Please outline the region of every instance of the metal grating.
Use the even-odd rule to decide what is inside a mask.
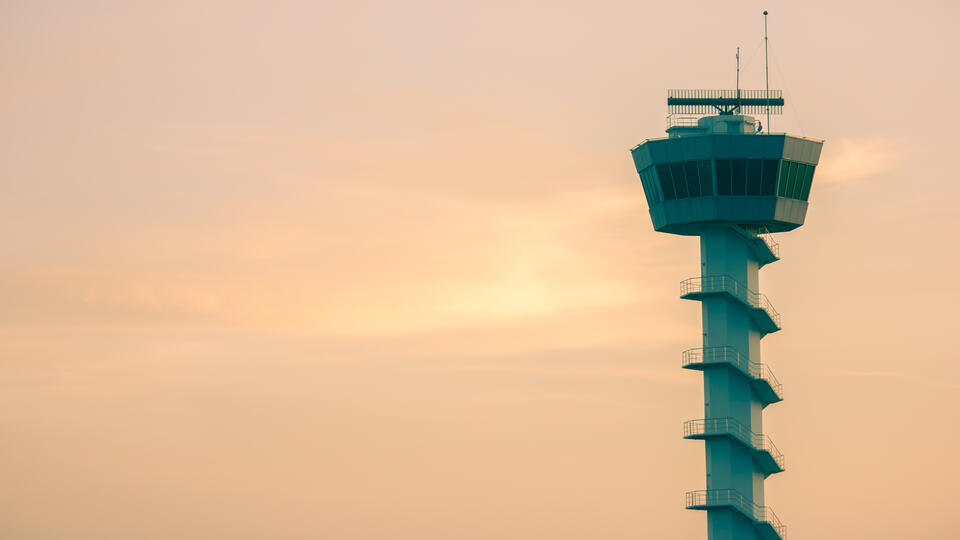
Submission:
[[[670,89],[668,93],[667,103],[670,114],[739,114],[747,113],[754,114],[765,113],[769,105],[770,114],[781,114],[784,103],[783,95],[781,90],[773,90],[693,89]]]

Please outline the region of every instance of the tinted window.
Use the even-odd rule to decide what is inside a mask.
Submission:
[[[787,191],[787,197],[794,199],[800,199],[800,189],[803,183],[803,172],[808,167],[802,163],[797,163],[797,177],[789,179],[791,191]],[[790,171],[790,176],[793,176],[793,171]]]
[[[647,181],[646,181],[644,173],[646,171],[640,171],[639,174],[643,187],[644,193],[646,196],[648,203],[648,205],[651,204],[650,198]]]
[[[663,195],[665,200],[672,200],[676,199],[676,194],[670,172],[670,169],[668,165],[657,165],[657,171]]]
[[[663,201],[661,192],[656,180],[656,175],[654,171],[654,167],[650,167],[646,169],[647,173],[647,180],[650,186],[651,190],[651,199],[656,203]]]
[[[787,181],[784,190],[784,197],[791,198],[793,197],[793,193],[796,186],[796,179],[798,167],[796,162],[785,162],[785,165],[788,165]]]
[[[685,198],[689,197],[687,186],[682,163],[672,163],[670,167],[676,191],[677,198]]]
[[[746,159],[731,159],[732,169],[732,191],[733,195],[744,195],[746,192]]]
[[[749,159],[747,162],[747,194],[752,195],[759,196],[761,192],[761,186],[762,160],[758,159]]]
[[[809,196],[812,184],[812,180],[815,168],[814,166],[808,166],[804,179],[802,188],[800,196],[801,200],[807,201]]]
[[[710,165],[712,161],[708,160],[700,160],[698,163],[699,175],[701,190],[701,194],[704,196],[710,196],[714,195],[713,182],[713,177]]]
[[[695,161],[688,161],[683,164],[690,197],[699,197],[701,194],[697,162]]]
[[[786,195],[787,178],[789,173],[789,168],[790,162],[785,160],[784,160],[780,168],[780,172],[779,179],[777,195],[781,197],[785,197]]]
[[[731,167],[730,160],[726,159],[719,159],[716,161],[717,167],[717,189],[718,195],[731,195]]]
[[[646,196],[649,206],[652,206],[655,202],[655,196],[652,183],[650,181],[650,168],[648,167],[639,173],[643,186],[644,192]]]
[[[652,166],[647,169],[648,184],[649,182],[651,189],[651,197],[656,204],[662,201],[662,195],[658,185],[656,181],[656,175]]]
[[[777,175],[777,171],[779,160],[773,159],[763,160],[763,168],[762,179],[761,194],[771,196],[775,194]]]

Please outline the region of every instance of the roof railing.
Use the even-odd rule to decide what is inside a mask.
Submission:
[[[677,126],[690,127],[697,127],[699,120],[704,115],[669,114],[666,118],[666,130]]]

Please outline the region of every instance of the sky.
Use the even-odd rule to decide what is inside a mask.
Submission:
[[[765,429],[786,456],[788,470],[767,480],[767,500],[795,538],[943,538],[955,533],[956,484],[960,483],[960,355],[954,342],[960,298],[956,148],[960,8],[954,2],[443,2],[420,0],[401,2],[24,2],[0,2],[0,423],[0,532],[17,540],[265,539],[418,540],[704,538],[705,514],[683,510],[683,493],[704,487],[703,443],[682,440],[682,421],[702,417],[701,375],[680,368],[681,350],[699,345],[700,305],[680,300],[678,282],[698,272],[697,239],[654,233],[629,148],[663,134],[667,88],[732,88],[736,48],[741,46],[743,88],[763,88],[763,9],[769,9],[770,87],[783,89],[787,107],[771,129],[826,140],[804,228],[778,235],[782,260],[763,269],[760,286],[783,316],[784,330],[763,340],[763,357],[784,384],[785,401],[766,409]]]

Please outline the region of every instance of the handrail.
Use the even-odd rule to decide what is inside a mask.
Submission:
[[[764,294],[751,290],[730,276],[722,275],[710,275],[690,278],[681,281],[681,296],[696,293],[725,292],[741,300],[750,306],[765,311],[779,328],[781,317]]]
[[[764,228],[765,232],[759,233],[756,236],[765,242],[768,247],[773,254],[778,258],[780,257],[779,248],[779,244],[774,238],[770,232]]]
[[[782,398],[782,385],[767,365],[759,362],[750,361],[746,356],[740,354],[735,348],[727,346],[718,346],[720,347],[692,348],[682,352],[682,367],[695,363],[728,363],[733,365],[743,373],[755,379],[765,379],[770,385],[776,394]]]
[[[782,385],[773,373],[771,369],[766,364],[758,363],[751,363],[759,365],[760,369],[760,376],[755,378],[763,379],[767,381],[773,389],[776,394],[782,398]]]
[[[768,523],[775,530],[782,540],[786,540],[786,527],[770,507],[758,505],[735,489],[719,489],[717,490],[699,490],[686,493],[686,507],[705,506],[733,506],[756,521]]]
[[[698,126],[698,120],[704,116],[702,115],[676,114],[669,114],[666,118],[666,128],[669,129],[676,126],[693,127]]]
[[[769,436],[752,432],[752,431],[734,418],[724,417],[720,418],[712,418],[691,420],[684,423],[684,437],[713,434],[728,434],[736,438],[749,447],[759,451],[764,451],[770,454],[781,470],[785,468],[785,457],[773,443]]]

